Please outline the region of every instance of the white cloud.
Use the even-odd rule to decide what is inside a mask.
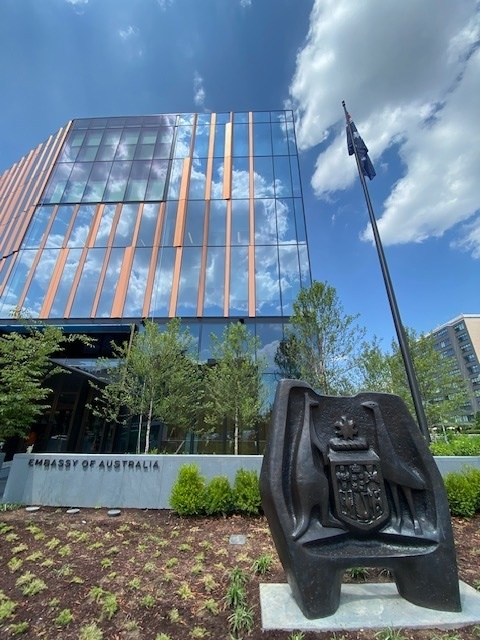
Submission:
[[[240,4],[242,8],[249,7],[251,6],[252,2],[252,0],[240,0]]]
[[[194,74],[193,89],[194,87],[194,102],[196,106],[200,107],[204,107],[206,94],[203,83],[203,79],[197,71]]]
[[[77,14],[81,14],[84,13],[84,7],[88,4],[89,0],[66,0],[66,2],[72,6],[74,10]]]
[[[163,11],[167,10],[173,4],[173,0],[156,0],[157,4],[160,8]]]
[[[358,129],[368,146],[379,177],[389,177],[391,170],[383,153],[389,149],[398,153],[404,168],[404,174],[393,186],[379,221],[379,227],[385,244],[420,242],[429,237],[438,236],[458,224],[460,233],[466,234],[457,246],[472,247],[469,230],[458,223],[469,220],[479,207],[479,50],[479,27],[478,4],[475,0],[423,0],[410,0],[400,3],[396,0],[353,2],[349,0],[316,0],[311,14],[309,31],[303,47],[298,53],[296,71],[290,86],[290,101],[296,110],[298,144],[304,150],[323,143],[311,181],[313,189],[319,197],[330,200],[333,192],[348,188],[357,178],[355,162],[347,156],[341,100],[345,99]],[[370,230],[366,229],[363,238],[370,238]]]
[[[118,33],[122,40],[127,40],[139,34],[139,32],[138,28],[133,26],[134,25],[130,25],[125,29],[119,29]]]

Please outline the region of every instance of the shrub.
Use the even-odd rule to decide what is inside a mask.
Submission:
[[[208,515],[219,514],[227,514],[233,510],[233,493],[228,478],[225,476],[220,476],[218,477],[214,477],[208,484],[206,488],[205,501],[205,510]]]
[[[235,511],[252,515],[259,515],[261,508],[261,501],[258,474],[256,470],[248,471],[243,469],[239,469],[236,474],[233,491],[233,502]]]
[[[467,517],[471,517],[480,511],[480,471],[474,468],[465,466],[461,472],[454,472],[449,474],[444,477],[444,482],[447,494],[449,506],[452,514],[456,516]]]
[[[479,435],[474,435],[470,436],[464,434],[460,435],[456,434],[452,435],[448,435],[448,441],[444,440],[433,441],[430,445],[430,449],[433,455],[438,456],[480,456],[480,439]]]
[[[175,512],[181,516],[189,516],[203,514],[205,511],[205,479],[200,474],[200,470],[196,464],[187,464],[180,467],[177,479],[173,484],[169,503]]]

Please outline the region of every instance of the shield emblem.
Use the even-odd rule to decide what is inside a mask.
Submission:
[[[366,445],[366,449],[333,449],[331,440],[328,456],[330,464],[331,485],[333,490],[334,514],[341,521],[352,531],[366,532],[377,529],[384,525],[390,516],[384,481],[381,470],[380,460],[374,450]]]

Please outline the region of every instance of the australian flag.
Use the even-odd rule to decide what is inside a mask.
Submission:
[[[347,116],[346,130],[348,151],[349,155],[354,154],[354,149],[348,129],[349,126],[351,129],[352,135],[362,169],[364,175],[369,177],[370,181],[374,178],[376,174],[372,163],[368,155],[368,149],[358,132],[356,127],[349,114]]]

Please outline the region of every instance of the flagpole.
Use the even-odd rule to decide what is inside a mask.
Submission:
[[[428,441],[430,441],[429,431],[426,417],[416,377],[405,331],[402,323],[382,245],[365,178],[350,123],[350,117],[346,108],[345,101],[342,101],[346,119],[348,133],[354,151],[359,175],[363,189],[368,210],[384,281],[403,360],[418,422],[421,432]]]

